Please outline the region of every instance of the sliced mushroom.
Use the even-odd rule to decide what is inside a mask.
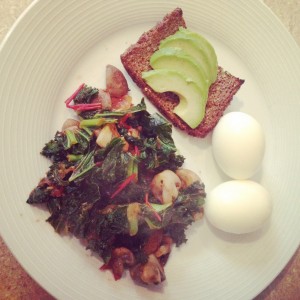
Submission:
[[[78,128],[80,123],[79,121],[74,119],[69,118],[66,120],[65,121],[62,126],[62,131],[65,131],[66,129],[73,130]]]
[[[180,178],[181,182],[181,188],[183,188],[184,189],[193,184],[193,183],[198,181],[201,182],[201,180],[199,176],[194,172],[188,169],[180,169],[176,170],[176,175]]]
[[[181,186],[181,181],[180,179],[173,171],[169,170],[164,170],[164,171],[155,175],[151,183],[150,187],[153,194],[160,202],[165,204],[173,202],[177,197],[178,196],[178,192]]]
[[[126,266],[130,266],[134,265],[135,261],[135,258],[133,254],[128,248],[124,247],[114,248],[112,255],[113,258],[117,258],[121,259],[124,265]]]
[[[140,282],[147,284],[158,284],[165,280],[165,275],[164,270],[159,261],[155,256],[156,255],[150,254],[152,255],[149,255],[147,263],[143,264],[139,264],[135,266],[130,270],[130,274],[133,280],[142,281]]]
[[[144,282],[148,284],[158,284],[165,280],[165,276],[164,271],[162,267],[156,257],[152,254],[150,255],[149,256],[148,261],[143,267],[141,275],[141,280]]]
[[[121,248],[116,248],[113,250],[111,258],[108,264],[111,267],[115,280],[117,280],[121,278],[125,268],[128,267],[133,266],[135,263],[135,258],[132,252],[128,249],[124,247],[119,247]]]

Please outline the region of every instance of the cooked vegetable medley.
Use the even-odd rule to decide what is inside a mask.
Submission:
[[[184,158],[178,153],[171,135],[172,129],[171,124],[158,114],[149,115],[143,100],[137,105],[132,105],[131,98],[127,93],[128,88],[124,88],[123,74],[112,66],[108,66],[110,78],[106,85],[118,92],[120,80],[115,78],[122,78],[121,84],[122,96],[114,97],[118,93],[94,88],[82,84],[66,102],[66,106],[77,112],[79,119],[68,119],[63,126],[43,148],[41,154],[50,159],[52,163],[46,175],[31,193],[27,201],[30,204],[44,204],[51,214],[47,221],[60,233],[70,233],[83,241],[87,248],[98,254],[104,261],[102,270],[111,269],[116,280],[121,278],[125,269],[129,269],[132,279],[147,284],[157,284],[165,280],[164,267],[174,243],[177,247],[186,241],[185,229],[201,216],[205,195],[204,186],[199,177],[193,172],[182,168]]]

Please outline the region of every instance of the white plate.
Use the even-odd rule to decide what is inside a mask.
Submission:
[[[300,112],[300,54],[297,45],[272,13],[259,1],[142,1],[116,1],[78,0],[58,1],[44,0],[35,2],[19,20],[2,45],[0,54],[1,144],[1,201],[0,222],[1,234],[16,257],[36,281],[57,298],[66,299],[181,299],[251,299],[268,285],[283,268],[299,245],[300,237],[300,203],[298,199],[300,192],[299,178],[300,164],[299,116]],[[250,113],[260,121],[266,133],[267,148],[261,172],[254,178],[271,191],[274,205],[271,222],[262,230],[251,235],[237,236],[227,235],[213,229],[204,221],[194,225],[188,233],[188,243],[173,251],[166,268],[167,282],[160,287],[146,288],[133,284],[128,275],[116,283],[109,272],[102,273],[97,269],[102,263],[93,256],[75,239],[58,236],[44,220],[48,217],[48,212],[25,204],[28,194],[47,170],[48,162],[38,154],[45,142],[51,138],[69,112],[65,109],[63,101],[82,81],[103,88],[104,65],[110,63],[122,68],[119,56],[145,30],[151,27],[167,13],[178,6],[182,8],[188,27],[208,37],[215,46],[221,66],[246,81],[228,110],[238,110]],[[191,138],[175,131],[174,136],[179,148],[187,158],[187,165],[201,174],[208,191],[219,182],[227,179],[217,168],[211,155],[210,136],[203,140]],[[133,95],[138,102],[142,96],[129,79]]]

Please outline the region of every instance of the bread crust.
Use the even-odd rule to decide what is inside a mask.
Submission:
[[[124,67],[132,79],[139,87],[143,93],[173,125],[193,136],[204,138],[216,125],[244,81],[224,71],[222,67],[218,66],[218,73],[216,81],[210,87],[206,107],[205,117],[199,125],[193,129],[188,126],[183,120],[173,113],[173,110],[178,103],[178,97],[174,94],[169,92],[165,93],[156,93],[142,78],[142,72],[151,70],[150,62],[150,58],[154,52],[158,49],[160,42],[167,37],[175,33],[181,27],[187,27],[183,16],[183,12],[179,7],[166,15],[166,16],[150,30],[142,34],[136,43],[130,46],[121,56],[121,60]]]

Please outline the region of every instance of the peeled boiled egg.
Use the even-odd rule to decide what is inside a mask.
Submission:
[[[231,233],[240,234],[252,232],[262,227],[270,215],[272,208],[271,198],[269,193],[262,185],[250,180],[232,180],[220,184],[213,189],[207,196],[205,207],[205,213],[206,217],[210,223],[219,229]]]
[[[264,155],[265,143],[264,134],[261,125],[251,116],[242,112],[232,112],[223,116],[213,131],[212,140],[212,147],[214,158],[221,169],[230,177],[234,179],[248,179],[252,177],[259,168]]]

